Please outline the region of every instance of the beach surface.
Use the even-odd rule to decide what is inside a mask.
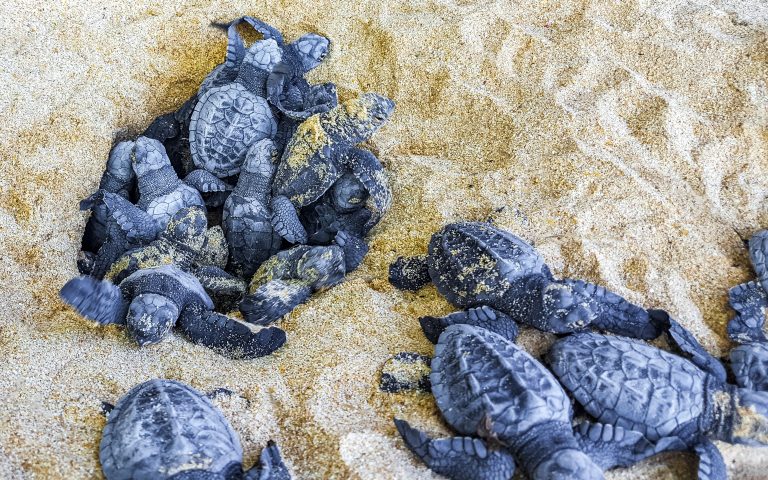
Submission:
[[[768,224],[768,4],[761,0],[497,1],[406,1],[132,2],[22,0],[0,4],[0,323],[0,479],[59,479],[102,478],[97,451],[105,420],[101,402],[114,403],[135,384],[156,377],[174,378],[207,392],[223,386],[235,394],[215,399],[240,435],[249,467],[270,438],[278,443],[296,479],[438,479],[409,453],[393,428],[394,415],[436,434],[447,432],[429,394],[385,394],[378,390],[380,368],[391,355],[404,350],[432,354],[416,318],[453,310],[431,286],[415,293],[400,293],[387,283],[387,268],[398,256],[424,253],[431,234],[449,221],[490,219],[534,244],[557,275],[597,282],[643,306],[668,310],[716,356],[727,355],[728,288],[753,277],[743,240]],[[279,28],[290,41],[307,32],[320,32],[333,40],[330,55],[309,80],[336,82],[342,100],[373,90],[396,100],[396,115],[368,144],[387,168],[395,197],[391,211],[371,234],[369,256],[343,284],[316,296],[279,322],[289,336],[285,347],[270,357],[249,361],[228,360],[177,335],[157,345],[140,349],[117,327],[101,328],[80,318],[57,299],[59,287],[76,274],[76,258],[87,214],[78,211],[78,202],[96,188],[114,139],[139,134],[155,116],[179,107],[224,55],[226,36],[209,23],[253,15]],[[665,454],[628,469],[608,472],[606,478],[695,479],[695,458],[689,454]],[[732,479],[766,478],[768,450],[719,444]],[[520,342],[536,356],[544,352],[554,337],[525,329]]]

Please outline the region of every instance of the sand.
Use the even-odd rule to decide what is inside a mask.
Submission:
[[[761,0],[578,1],[468,1],[156,2],[47,2],[24,0],[0,4],[0,139],[0,478],[100,478],[98,444],[105,419],[100,411],[101,401],[114,402],[137,383],[158,376],[181,380],[205,391],[224,386],[238,395],[216,400],[241,436],[249,465],[269,438],[277,440],[296,478],[436,478],[413,458],[396,435],[390,418],[396,414],[434,432],[444,431],[429,395],[388,395],[377,391],[378,371],[389,356],[400,351],[431,353],[415,318],[452,310],[431,287],[414,294],[397,293],[386,281],[387,265],[398,256],[424,252],[430,234],[448,221],[489,218],[535,244],[558,275],[578,277],[602,284],[644,306],[667,309],[716,355],[726,354],[727,288],[752,277],[742,240],[768,221],[768,6]],[[76,273],[75,259],[86,218],[76,204],[96,187],[113,139],[139,133],[153,117],[180,105],[224,54],[225,38],[208,24],[244,14],[256,15],[280,28],[290,40],[307,31],[319,31],[334,40],[331,55],[310,79],[337,82],[342,99],[373,89],[397,101],[395,118],[369,144],[388,169],[394,193],[394,206],[371,237],[371,254],[345,284],[317,296],[280,322],[290,340],[278,354],[252,361],[231,361],[179,337],[139,350],[118,327],[98,328],[73,314],[56,298],[59,287]],[[606,478],[693,478],[693,455],[672,453],[610,474]],[[768,467],[768,451],[720,444],[732,478],[761,478]],[[552,338],[525,331],[521,342],[539,354]]]

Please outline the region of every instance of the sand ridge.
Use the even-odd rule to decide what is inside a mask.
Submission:
[[[595,281],[644,306],[665,308],[715,354],[726,353],[727,288],[752,277],[742,240],[768,221],[768,6],[759,0],[635,1],[616,3],[580,0],[530,2],[480,0],[257,2],[116,3],[24,0],[0,6],[1,43],[0,152],[0,478],[100,478],[98,444],[103,423],[100,401],[114,402],[137,383],[156,376],[179,379],[205,391],[224,386],[240,395],[216,400],[241,436],[249,465],[269,438],[277,440],[296,478],[437,478],[412,458],[396,435],[391,419],[395,414],[433,432],[446,432],[428,395],[388,395],[377,391],[378,370],[391,354],[406,350],[432,354],[415,318],[452,311],[431,287],[416,293],[398,293],[386,281],[387,265],[398,256],[424,252],[431,233],[450,220],[489,218],[535,244],[556,274]],[[140,132],[155,116],[180,105],[224,54],[225,36],[208,25],[246,14],[256,15],[280,29],[289,41],[310,30],[332,38],[331,54],[309,79],[337,82],[342,101],[372,89],[393,98],[398,105],[391,121],[368,144],[386,166],[394,192],[392,209],[373,233],[366,262],[345,283],[313,298],[281,322],[288,334],[287,346],[273,356],[248,362],[231,361],[177,337],[150,348],[137,349],[118,327],[100,328],[85,322],[57,301],[58,288],[76,273],[75,260],[85,219],[76,204],[96,187],[112,142]],[[693,478],[693,455],[669,454],[628,469],[608,473],[607,478]],[[768,465],[766,451],[721,445],[732,478],[758,478]],[[545,351],[550,336],[525,330],[520,341],[535,354]]]

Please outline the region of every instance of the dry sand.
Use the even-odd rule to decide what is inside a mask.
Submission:
[[[377,391],[378,370],[390,354],[405,350],[432,353],[417,327],[416,316],[451,311],[431,287],[415,294],[398,293],[386,281],[387,265],[399,255],[424,252],[430,233],[451,220],[488,218],[535,243],[557,273],[598,282],[641,304],[668,309],[715,354],[726,353],[727,288],[752,276],[742,239],[768,224],[768,9],[763,0],[491,1],[293,2],[128,2],[24,0],[0,4],[0,139],[0,478],[100,478],[97,448],[103,423],[100,401],[114,402],[136,383],[158,376],[182,380],[204,390],[226,386],[243,396],[218,401],[240,434],[250,463],[270,437],[278,441],[296,478],[435,478],[405,450],[390,421],[395,413],[434,431],[442,430],[430,396],[383,394]],[[390,171],[395,197],[393,208],[371,237],[371,254],[345,284],[315,297],[281,322],[290,340],[276,356],[252,361],[231,361],[177,337],[141,351],[117,328],[97,328],[72,313],[56,298],[59,287],[76,273],[75,260],[85,219],[76,203],[96,187],[114,137],[140,132],[154,116],[179,106],[224,54],[225,37],[208,23],[253,14],[279,27],[290,40],[307,31],[322,32],[334,40],[332,53],[311,80],[337,82],[342,98],[373,89],[393,97],[398,105],[394,120],[370,143]],[[656,458],[631,469],[608,473],[608,478],[693,478],[693,456],[681,454]],[[766,478],[768,451],[720,445],[733,478]],[[549,339],[527,331],[522,342],[540,353]]]

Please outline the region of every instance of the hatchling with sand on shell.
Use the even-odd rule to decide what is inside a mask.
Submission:
[[[258,464],[245,471],[243,464],[243,451],[239,438],[227,420],[206,396],[189,386],[173,380],[155,379],[137,385],[121,398],[110,412],[100,441],[99,458],[106,480],[150,479],[157,480],[290,480],[290,475],[282,459],[277,445],[270,441],[261,453]]]

